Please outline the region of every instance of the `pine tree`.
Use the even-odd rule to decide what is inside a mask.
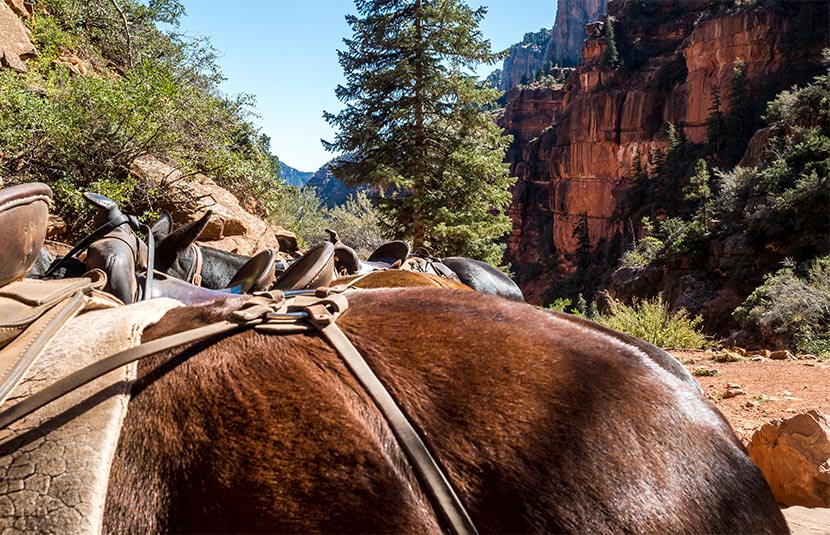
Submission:
[[[620,60],[616,42],[614,26],[614,18],[606,15],[605,22],[605,34],[606,48],[603,57],[603,64],[607,66],[615,69],[619,66]]]
[[[723,148],[725,163],[729,166],[733,165],[739,161],[743,154],[751,137],[755,131],[756,115],[755,106],[750,95],[749,82],[745,72],[746,68],[744,61],[738,60],[735,64],[730,82],[729,101],[729,108],[725,118]]]
[[[712,90],[711,99],[711,104],[708,110],[709,114],[706,121],[707,133],[707,148],[709,152],[716,155],[720,155],[722,140],[724,133],[724,117],[719,87],[715,86]]]
[[[696,201],[700,202],[700,207],[698,213],[699,221],[703,230],[705,227],[707,216],[707,205],[712,196],[711,189],[709,185],[710,179],[710,175],[707,163],[704,159],[698,159],[695,169],[695,174],[689,179],[689,183],[683,190],[685,200],[694,202]]]
[[[353,30],[353,38],[345,40],[346,50],[338,52],[347,85],[336,88],[337,97],[347,105],[337,116],[326,112],[325,119],[338,129],[334,142],[323,142],[327,150],[338,150],[346,154],[332,165],[332,172],[348,185],[369,184],[384,192],[378,204],[391,223],[389,233],[399,239],[411,239],[414,248],[427,247],[435,254],[460,254],[500,264],[503,247],[494,241],[510,231],[510,221],[504,212],[510,200],[508,166],[502,160],[510,140],[481,109],[499,96],[497,91],[476,82],[472,69],[480,63],[492,63],[501,56],[490,51],[490,42],[483,39],[477,25],[486,12],[483,8],[472,10],[460,0],[355,0],[358,15],[345,17]]]

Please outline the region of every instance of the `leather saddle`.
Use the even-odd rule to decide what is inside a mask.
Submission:
[[[363,274],[378,270],[399,268],[410,255],[410,247],[405,241],[392,241],[378,247],[365,261],[360,259],[356,251],[342,242],[336,231],[325,229],[329,236],[329,241],[334,245],[335,265],[336,272],[340,275],[350,275]]]
[[[335,245],[329,242],[324,242],[313,247],[297,260],[292,263],[277,279],[272,288],[287,291],[310,289],[328,285],[335,277]]]
[[[26,275],[37,260],[46,237],[49,209],[53,196],[52,192],[48,185],[40,183],[29,183],[0,189],[0,243],[2,243],[4,260],[0,264],[0,286],[3,286]]]
[[[94,266],[87,264],[88,268],[98,267],[106,272],[110,281],[105,289],[118,297],[126,303],[157,297],[171,297],[190,303],[211,300],[228,293],[243,294],[265,286],[274,273],[275,252],[269,249],[262,251],[248,260],[232,278],[227,288],[222,290],[195,289],[181,284],[189,284],[153,271],[149,288],[146,283],[148,276],[147,267],[152,257],[152,244],[148,247],[135,234],[138,224],[133,216],[124,216],[113,201],[102,195],[86,192],[83,197],[98,209],[96,224],[101,224],[95,232],[73,248],[73,252],[88,249],[87,258],[98,262]],[[123,286],[130,288],[122,291]],[[152,233],[148,231],[148,240]],[[101,233],[102,228],[107,232]]]
[[[98,291],[106,284],[106,276],[101,271],[93,271],[85,277],[55,280],[37,280],[24,278],[37,260],[45,240],[52,192],[47,184],[31,183],[0,189],[0,241],[4,249],[4,256],[0,266],[0,404],[26,374],[35,358],[50,340],[57,335],[67,322],[95,299],[102,300],[111,307],[118,303]]]
[[[342,275],[360,275],[379,270],[390,269],[398,269],[432,274],[455,280],[459,280],[455,272],[436,258],[432,257],[424,251],[411,252],[409,244],[398,240],[388,242],[375,249],[366,260],[360,260],[355,250],[344,244],[339,238],[337,232],[327,229],[330,241],[334,244],[336,272]]]

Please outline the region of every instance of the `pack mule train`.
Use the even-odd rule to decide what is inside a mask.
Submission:
[[[652,345],[574,317],[475,292],[420,287],[350,290],[332,296],[321,290],[321,300],[303,308],[305,315],[264,313],[262,322],[153,354],[139,362],[110,472],[101,525],[105,533],[335,532],[386,533],[497,532],[512,533],[787,533],[787,526],[767,484],[720,413],[677,361]],[[458,530],[408,451],[409,440],[375,397],[330,329],[345,335],[416,431],[470,521]],[[211,303],[173,307],[143,333],[139,351],[195,327],[213,325],[246,310],[274,310],[256,303],[281,302],[294,298],[277,292],[264,296],[225,296]],[[25,241],[5,235],[46,224],[0,225],[4,242],[14,246],[15,266],[0,265],[0,283],[11,284],[25,273],[41,234],[29,232]],[[112,309],[123,316],[152,307],[154,300]],[[80,416],[47,418],[46,425],[64,426]],[[84,411],[100,401],[101,391],[94,401],[78,402]],[[5,210],[0,190],[0,220],[15,209]],[[46,218],[45,211],[23,215]]]
[[[434,275],[459,282],[477,291],[523,302],[522,293],[513,280],[494,267],[474,259],[463,257],[449,257],[441,259],[410,253],[409,245],[400,241],[386,243],[373,252],[366,261],[360,260],[353,249],[339,241],[336,232],[328,231],[332,236],[333,252],[324,249],[313,251],[312,258],[303,258],[301,269],[294,268],[289,276],[276,280],[276,275],[284,273],[291,265],[275,258],[274,250],[264,249],[252,257],[224,251],[195,242],[209,223],[212,213],[209,209],[199,219],[174,229],[172,215],[164,210],[147,234],[156,243],[150,252],[155,272],[209,289],[249,293],[275,288],[284,289],[310,282],[296,278],[301,270],[308,271],[314,261],[323,270],[328,269],[326,255],[333,256],[335,272],[330,275],[343,275],[360,288],[380,280],[417,281],[423,284],[456,286],[430,277],[414,277],[402,274],[370,277],[369,281],[351,281],[352,275],[364,275],[369,272],[393,269]],[[105,290],[128,304],[143,299],[142,290],[132,273],[146,270],[149,249],[132,231],[139,226],[134,216],[124,216],[114,202],[100,195],[86,192],[84,198],[98,208],[95,222],[98,229],[73,249],[73,253],[87,251],[85,264],[66,256],[55,263],[45,250],[30,275],[36,278],[60,269],[78,276],[90,269],[98,268],[109,274]],[[156,289],[155,296],[186,293],[197,299],[210,296],[209,292],[184,290],[181,286],[163,279],[162,289]],[[318,281],[331,282],[321,276]]]

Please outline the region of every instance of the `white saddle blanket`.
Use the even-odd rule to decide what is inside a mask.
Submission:
[[[110,466],[127,406],[129,389],[135,374],[135,364],[111,372],[26,417],[0,432],[0,533],[78,534],[100,534]],[[37,359],[24,380],[13,392],[1,410],[80,368],[100,359],[139,344],[143,330],[160,319],[167,311],[182,304],[176,300],[154,299],[136,304],[84,313],[70,321]]]

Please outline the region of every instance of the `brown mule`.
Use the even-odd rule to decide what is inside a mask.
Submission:
[[[457,492],[479,531],[490,533],[787,533],[787,526],[764,479],[721,414],[691,384],[683,367],[666,367],[659,351],[570,317],[475,292],[450,292],[436,288],[405,288],[350,292],[350,308],[337,322],[411,420]],[[203,342],[142,361],[112,470],[103,527],[106,533],[194,532],[299,533],[441,533],[444,528],[384,419],[329,344],[315,334],[275,335],[247,331],[212,342]],[[147,340],[226,317],[229,304],[175,309],[146,334]]]
[[[332,282],[330,286],[347,285],[365,289],[376,288],[417,287],[422,286],[471,291],[471,288],[456,280],[428,273],[392,269],[392,270],[373,271],[362,275],[353,275],[338,278]]]

